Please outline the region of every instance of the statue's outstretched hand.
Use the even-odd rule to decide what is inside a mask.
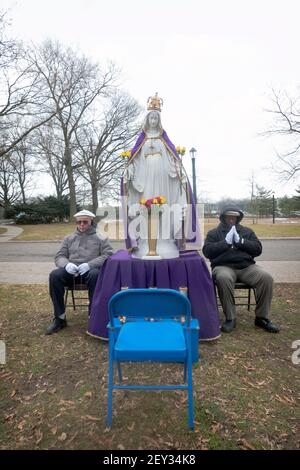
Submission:
[[[136,217],[140,212],[141,211],[141,207],[139,203],[135,203],[128,206],[128,216],[132,218]]]

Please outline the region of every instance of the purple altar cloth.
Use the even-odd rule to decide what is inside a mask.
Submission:
[[[153,287],[177,289],[181,287],[188,287],[188,294],[192,308],[192,316],[198,319],[200,324],[199,339],[210,340],[220,336],[220,323],[212,280],[204,259],[196,252],[189,251],[180,253],[180,257],[175,259],[155,260],[143,260],[134,258],[125,250],[120,250],[108,259],[103,266],[95,290],[88,326],[88,333],[96,337],[107,338],[108,308],[108,303],[111,296],[122,289],[120,287],[137,288]]]

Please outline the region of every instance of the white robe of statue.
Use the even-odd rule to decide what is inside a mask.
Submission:
[[[166,146],[161,136],[161,131],[160,116],[158,111],[151,111],[146,118],[146,124],[144,127],[146,138],[140,150],[128,166],[125,178],[128,190],[128,196],[129,216],[135,216],[137,205],[142,198],[147,199],[163,195],[166,199],[166,205],[162,205],[161,231],[161,235],[158,240],[157,249],[158,254],[163,258],[173,258],[179,256],[179,252],[175,243],[176,235],[182,228],[182,212],[187,202],[186,193],[184,189],[183,183],[185,179],[182,167],[181,162],[172,155]],[[137,250],[132,255],[140,258],[147,253],[148,246],[147,241],[148,236],[147,227],[145,223],[144,228],[141,232]],[[171,207],[174,214],[171,220],[171,227],[170,220],[167,214]]]

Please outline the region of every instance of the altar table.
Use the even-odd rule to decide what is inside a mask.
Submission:
[[[211,340],[220,336],[220,322],[217,308],[213,282],[205,261],[196,251],[187,251],[180,253],[179,259],[145,260],[134,258],[125,250],[120,250],[105,261],[98,279],[92,303],[87,332],[93,336],[106,339],[108,335],[107,329],[108,317],[108,302],[112,295],[124,288],[148,288],[153,287],[179,290],[180,287],[188,287],[188,295],[192,308],[192,317],[197,318],[200,324],[199,340]]]

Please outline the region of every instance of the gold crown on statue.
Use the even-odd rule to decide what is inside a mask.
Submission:
[[[158,98],[158,93],[156,92],[155,96],[149,97],[147,101],[147,109],[150,110],[154,110],[161,111],[161,107],[163,104],[163,99],[159,97]]]

